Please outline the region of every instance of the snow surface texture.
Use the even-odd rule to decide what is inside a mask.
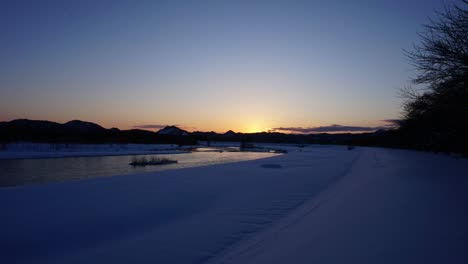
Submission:
[[[214,259],[209,263],[268,263],[272,264],[279,263],[422,263],[468,263],[468,181],[468,160],[451,158],[447,156],[407,151],[378,149],[363,149],[359,158],[340,181],[284,218],[258,233],[252,239],[244,240]]]
[[[0,221],[0,255],[3,263],[293,263],[468,263],[468,209],[465,205],[468,200],[468,160],[433,154],[394,150],[360,148],[350,151],[342,147],[307,147],[301,152],[291,152],[286,155],[246,162],[124,176],[0,189],[0,203],[2,210]],[[262,168],[263,164],[279,164],[280,168]]]

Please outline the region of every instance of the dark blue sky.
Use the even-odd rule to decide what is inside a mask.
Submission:
[[[0,5],[0,92],[0,119],[7,120],[17,118],[48,119],[61,122],[76,118],[124,128],[145,124],[177,124],[202,130],[224,131],[231,128],[240,131],[254,131],[277,127],[312,127],[332,124],[377,126],[382,119],[398,118],[400,106],[397,90],[406,84],[413,73],[403,54],[403,49],[410,49],[418,40],[417,33],[434,13],[450,1],[399,1],[105,1],[2,1]]]

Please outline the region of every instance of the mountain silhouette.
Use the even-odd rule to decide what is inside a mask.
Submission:
[[[89,122],[78,120],[73,120],[63,124],[68,128],[73,129],[81,132],[88,133],[98,132],[102,132],[106,131],[106,129],[99,125],[91,122]]]
[[[188,136],[189,134],[190,133],[186,131],[175,126],[166,126],[166,127],[158,131],[157,130],[157,134],[164,135],[181,136]]]
[[[235,142],[253,142],[303,144],[330,144],[405,147],[400,142],[398,131],[387,130],[380,130],[376,132],[350,134],[352,133],[332,134],[323,133],[317,134],[286,134],[277,132],[237,133],[231,130],[223,134],[212,132],[189,132],[174,126],[168,126],[156,132],[138,129],[122,130],[115,128],[106,129],[97,124],[79,120],[73,120],[62,124],[50,121],[40,120],[17,119],[7,122],[0,122],[0,143],[19,142],[75,143],[103,144],[110,143],[168,144],[194,145],[200,142],[226,141]]]

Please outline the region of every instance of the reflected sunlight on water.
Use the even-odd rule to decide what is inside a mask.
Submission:
[[[157,157],[164,157],[178,161],[178,163],[165,165],[136,167],[128,165],[135,155],[123,156],[81,157],[36,159],[0,160],[0,187],[21,185],[78,179],[84,179],[105,176],[109,176],[175,169],[203,166],[249,160],[274,156],[279,154],[251,152],[207,152],[157,155]],[[156,157],[156,155],[138,155],[138,157]]]

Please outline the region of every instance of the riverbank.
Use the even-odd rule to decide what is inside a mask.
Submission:
[[[57,158],[74,157],[88,157],[111,156],[137,155],[154,154],[168,154],[187,153],[188,151],[173,144],[60,144],[38,143],[13,143],[5,144],[1,150],[0,148],[0,160],[23,159]]]
[[[468,199],[468,159],[410,151],[369,148],[365,150],[344,177],[329,189],[303,205],[287,216],[251,238],[241,242],[214,258],[210,263],[274,264],[279,263],[319,263],[326,264],[337,263],[468,263],[468,253],[465,248],[468,243],[468,210],[465,204]]]
[[[0,254],[5,261],[11,263],[206,263],[340,263],[345,262],[368,263],[417,263],[424,259],[426,263],[465,263],[468,257],[464,248],[468,241],[468,212],[464,203],[468,198],[468,163],[466,159],[457,159],[449,156],[398,150],[365,148],[349,150],[340,146],[313,146],[275,157],[236,163],[167,171],[0,189],[0,202],[5,217],[0,218]]]

